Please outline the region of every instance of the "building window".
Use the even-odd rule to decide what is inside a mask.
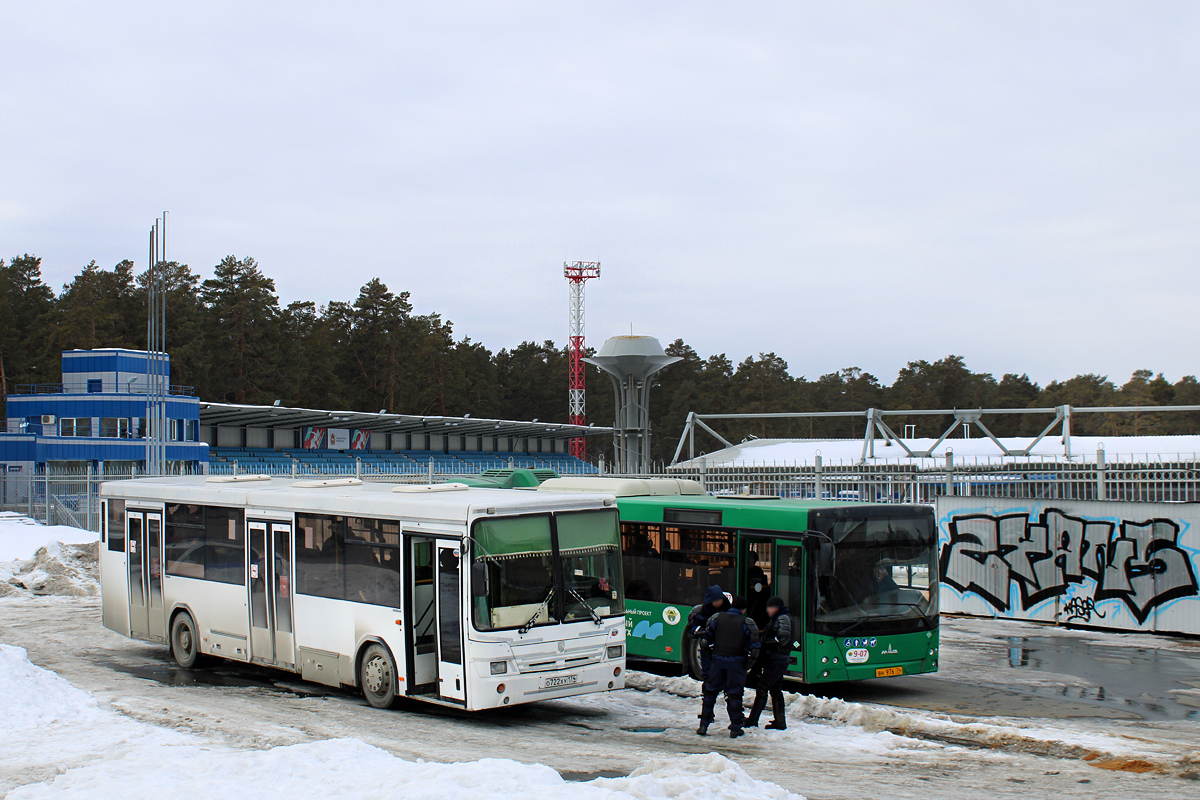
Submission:
[[[130,430],[130,420],[127,418],[101,418],[100,423],[100,436],[103,438],[129,438]]]
[[[92,434],[91,417],[81,417],[79,418],[60,418],[60,435],[66,437],[90,437]]]
[[[87,384],[87,393],[102,393],[103,389],[103,383],[101,379],[88,379]]]

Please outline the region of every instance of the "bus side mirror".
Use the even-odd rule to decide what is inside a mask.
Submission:
[[[825,540],[818,541],[817,566],[817,571],[819,576],[826,577],[834,575],[835,558],[835,547],[833,543]]]
[[[471,567],[471,579],[473,596],[478,597],[487,597],[489,593],[488,580],[488,572],[486,562],[474,562]]]

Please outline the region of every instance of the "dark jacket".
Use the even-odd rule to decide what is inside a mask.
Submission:
[[[713,658],[745,658],[756,654],[760,647],[759,630],[753,620],[747,617],[738,608],[733,608],[726,612],[715,614],[709,621],[707,629],[707,639],[711,644]]]
[[[693,607],[689,615],[685,629],[685,634],[690,637],[695,638],[699,636],[705,631],[708,622],[717,611],[711,604],[719,598],[729,604],[720,586],[712,585],[706,591],[702,603]]]
[[[787,663],[793,650],[797,632],[794,621],[790,615],[788,608],[784,606],[779,609],[775,616],[769,619],[762,633],[761,640],[762,655],[775,663]]]

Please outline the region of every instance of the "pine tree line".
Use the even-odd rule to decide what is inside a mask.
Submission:
[[[480,343],[454,336],[452,323],[436,313],[416,314],[409,291],[396,293],[376,277],[362,287],[354,301],[297,301],[281,307],[274,284],[253,259],[227,256],[203,282],[186,264],[164,264],[167,293],[167,348],[172,358],[172,382],[192,386],[205,400],[353,410],[566,422],[567,350],[551,341],[529,342],[493,353]],[[1200,404],[1200,382],[1188,375],[1173,383],[1149,370],[1138,370],[1120,387],[1106,376],[1086,374],[1040,386],[1024,375],[971,372],[960,356],[908,362],[890,386],[854,366],[811,379],[791,375],[787,362],[771,351],[733,363],[724,353],[703,358],[678,338],[666,350],[683,360],[659,373],[651,398],[655,459],[669,458],[689,412],[859,411],[871,407],[894,409]],[[0,261],[0,400],[20,384],[58,383],[61,350],[105,347],[146,348],[146,276],[125,260],[108,271],[91,262],[56,294],[43,280],[40,258],[28,254]],[[1197,433],[1200,414],[1079,415],[1073,422],[1074,433],[1099,435]],[[721,427],[729,439],[788,437],[822,438],[863,436],[863,418],[743,422]],[[589,366],[588,419],[604,426],[613,419],[613,394],[607,376]],[[1013,414],[987,423],[998,436],[1035,435],[1049,420],[1039,416]],[[938,436],[950,420],[928,417],[890,418],[893,428],[914,422],[919,436]]]

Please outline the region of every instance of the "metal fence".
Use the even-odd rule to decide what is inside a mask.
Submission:
[[[1050,499],[1134,501],[1143,502],[1200,502],[1200,462],[1139,463],[1123,462],[1118,464],[1053,462],[956,465],[951,462],[939,467],[904,464],[821,464],[819,458],[814,465],[672,468],[669,475],[696,479],[709,493],[729,493],[872,502],[933,504],[939,496],[964,496],[1046,500]]]
[[[727,467],[659,468],[644,477],[678,477],[695,479],[712,494],[746,494],[853,501],[933,504],[941,496],[984,497],[1038,500],[1107,500],[1149,502],[1200,502],[1200,461],[1191,460],[1106,463],[1082,463],[1061,461],[981,462],[955,466],[952,460],[940,465],[901,463],[871,464],[824,464],[819,457],[814,464]],[[41,522],[98,530],[100,483],[145,476],[136,469],[100,475],[89,469],[51,467],[41,472],[0,474],[0,510],[24,513]],[[279,478],[356,477],[366,481],[402,483],[441,483],[488,469],[534,465],[518,458],[499,461],[452,463],[432,458],[426,463],[373,465],[362,462],[317,467],[299,462],[242,470],[236,464],[226,465],[224,473],[269,474]],[[579,463],[546,465],[566,474],[597,474],[597,466]]]

